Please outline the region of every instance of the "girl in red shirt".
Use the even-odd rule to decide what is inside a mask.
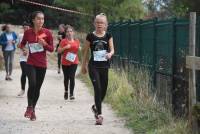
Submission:
[[[27,55],[27,52],[24,45],[28,44],[29,50],[29,52],[27,62],[27,70],[28,82],[29,84],[27,97],[28,99],[28,106],[26,111],[24,115],[26,118],[30,118],[31,121],[36,120],[35,109],[36,104],[38,100],[40,93],[40,89],[42,85],[46,72],[47,64],[46,51],[54,52],[53,51],[53,40],[51,32],[47,29],[43,28],[44,20],[44,13],[40,11],[35,11],[37,12],[32,13],[31,17],[32,21],[32,25],[33,27],[28,30],[24,32],[24,34],[20,47],[25,55]]]
[[[64,99],[67,100],[68,98],[68,85],[70,80],[70,100],[71,100],[75,99],[74,95],[75,79],[75,73],[77,69],[78,61],[79,63],[78,56],[78,52],[80,44],[79,41],[80,40],[74,39],[74,30],[72,26],[68,25],[66,27],[66,38],[61,41],[58,50],[59,53],[62,53],[62,68],[64,76],[64,84],[65,88]]]

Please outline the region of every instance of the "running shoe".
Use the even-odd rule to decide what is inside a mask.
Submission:
[[[102,125],[103,121],[103,116],[102,115],[98,115],[98,117],[97,117],[95,125]]]
[[[60,69],[58,69],[58,74],[60,74]]]
[[[26,90],[21,90],[17,95],[18,97],[22,97],[24,95],[25,91]]]
[[[33,110],[31,114],[30,119],[31,121],[35,121],[36,119],[35,111]]]
[[[33,107],[29,106],[28,106],[24,115],[24,117],[29,118],[30,118],[33,111]]]
[[[72,95],[70,95],[70,100],[74,100],[76,98]]]
[[[13,80],[9,75],[8,79],[9,81]]]
[[[9,80],[9,77],[7,76],[6,75],[5,80]]]
[[[95,119],[99,118],[98,117],[98,112],[95,105],[92,105],[91,109],[94,114]]]
[[[64,95],[64,99],[67,100],[68,98],[68,92],[65,92]]]

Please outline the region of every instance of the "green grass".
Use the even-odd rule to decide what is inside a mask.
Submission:
[[[112,108],[116,111],[118,115],[125,118],[127,127],[131,128],[135,134],[189,134],[190,132],[187,126],[188,126],[187,121],[180,119],[175,119],[172,115],[170,110],[166,108],[157,101],[155,96],[150,92],[152,88],[148,71],[134,68],[128,75],[123,72],[120,73],[110,69],[109,76],[109,84],[105,102],[111,104]],[[80,75],[81,80],[83,81],[92,89],[91,83],[88,77]]]

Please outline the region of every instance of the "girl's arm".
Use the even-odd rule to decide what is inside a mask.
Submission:
[[[110,51],[107,55],[107,59],[110,59],[114,53],[114,47],[113,40],[112,36],[109,40],[109,47]]]
[[[63,53],[63,51],[65,51],[67,49],[71,48],[71,45],[70,44],[68,44],[64,46],[64,44],[67,42],[64,42],[64,40],[61,41],[58,48],[58,53]],[[64,46],[64,47],[63,46]]]
[[[87,67],[88,57],[90,45],[90,42],[86,40],[85,44],[82,50],[83,57],[82,60],[81,72],[84,74],[88,73],[87,72]]]
[[[22,36],[22,40],[18,46],[20,48],[23,50],[26,50],[24,48],[27,43],[27,38],[28,34],[25,30],[23,37]]]
[[[0,36],[0,44],[4,46],[7,45],[7,39],[5,37],[5,33],[2,33]]]
[[[19,43],[19,37],[14,31],[13,34],[13,38],[14,36],[13,44]]]
[[[40,38],[38,39],[38,43],[42,44],[44,48],[45,49],[50,52],[53,52],[54,48],[53,43],[53,38],[51,33],[49,32],[50,33],[46,33],[48,34],[48,38],[47,41],[42,38]]]
[[[25,48],[26,43],[27,45],[27,33],[25,31],[21,42],[20,43],[19,45],[18,43],[18,48],[19,48],[23,51],[23,55],[27,55],[28,52]]]

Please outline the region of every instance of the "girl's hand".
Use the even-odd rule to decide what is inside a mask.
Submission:
[[[69,44],[64,47],[63,48],[59,47],[58,48],[58,53],[61,53],[67,49],[71,48],[71,45]]]
[[[58,40],[62,40],[62,35],[58,35],[57,38]]]
[[[44,46],[48,45],[46,41],[44,39],[40,38],[38,38],[38,43],[42,45],[43,46]]]
[[[111,53],[107,53],[106,55],[106,59],[111,59],[112,55]]]
[[[64,50],[67,49],[71,48],[71,46],[72,45],[68,44],[64,47]]]
[[[28,52],[26,51],[28,50],[22,49],[24,57],[25,56],[27,56]]]
[[[13,39],[12,44],[15,44],[17,42],[14,40]]]
[[[13,41],[12,40],[8,40],[10,41],[7,41],[8,46],[9,45],[13,45]]]

